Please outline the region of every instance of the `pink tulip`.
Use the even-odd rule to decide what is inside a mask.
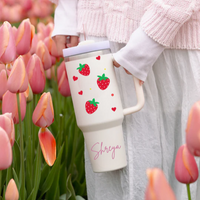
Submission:
[[[47,25],[43,24],[45,23],[39,22],[37,26],[37,28],[38,32],[42,34],[44,39],[47,37],[51,37],[51,34],[54,28],[54,24],[51,22],[50,21]]]
[[[65,70],[64,70],[61,78],[58,85],[58,89],[61,94],[61,95],[66,97],[71,95],[69,84],[67,75]]]
[[[0,170],[3,170],[9,168],[12,163],[12,150],[11,146],[10,141],[6,132],[0,127]]]
[[[14,179],[11,179],[8,184],[6,189],[5,196],[5,200],[18,200],[19,198],[19,193],[15,182]]]
[[[29,84],[27,89],[24,93],[27,103],[31,101],[32,101],[33,97],[33,93],[31,88],[30,85],[31,84]]]
[[[44,69],[45,70],[49,69],[50,67],[51,69],[52,64],[50,55],[48,50],[46,46],[43,41],[39,41],[37,45],[36,53],[40,58],[42,62]]]
[[[149,182],[147,186],[145,194],[145,200],[174,200],[176,199],[172,189],[171,188],[166,179],[164,173],[159,169],[155,168],[153,169],[149,169],[147,170],[147,174],[149,181]]]
[[[43,36],[42,33],[38,32],[39,33],[35,34],[32,40],[32,44],[30,52],[32,54],[36,53],[37,46],[39,41],[42,40],[43,40]]]
[[[4,129],[6,132],[10,141],[12,147],[14,145],[15,137],[15,132],[14,123],[12,117],[12,113],[7,113],[0,115],[0,127]]]
[[[35,33],[35,29],[33,25],[32,26],[29,19],[26,19],[22,21],[18,28],[16,38],[16,46],[17,52],[19,55],[23,55],[29,52],[31,48],[31,45],[33,37]]]
[[[27,90],[28,84],[28,76],[27,76],[24,62],[22,56],[19,56],[15,61],[12,69],[8,79],[7,86],[9,91],[13,93],[25,92]]]
[[[54,112],[52,100],[50,92],[46,93],[44,93],[42,94],[38,103],[34,111],[32,116],[32,120],[35,125],[40,127],[43,128],[50,126],[53,123],[54,119]]]
[[[44,71],[42,63],[40,57],[35,54],[33,55],[32,55],[27,65],[27,68],[26,68],[30,85],[34,94],[38,94],[42,92],[44,89],[46,80]]]
[[[22,57],[25,65],[26,68],[28,63],[28,62],[31,57],[31,53],[29,51],[28,53],[23,55]]]
[[[55,79],[55,66],[53,65],[50,69],[46,70],[46,78],[49,79],[53,79],[51,78]]]
[[[186,143],[189,151],[192,155],[196,156],[200,156],[200,101],[197,101],[192,107],[189,114],[188,119],[186,131]]]
[[[12,92],[8,91],[3,95],[2,104],[2,113],[12,113],[12,117],[15,124],[19,123],[18,109],[17,102],[17,97],[15,93],[10,93]],[[25,116],[26,110],[26,99],[24,93],[20,93],[20,103],[21,119],[23,120]]]
[[[190,154],[186,145],[182,145],[179,149],[176,156],[175,165],[175,175],[177,180],[182,183],[188,184],[192,183],[196,181],[198,177],[198,168],[195,160],[193,155]]]
[[[62,76],[64,70],[65,71],[66,70],[65,65],[65,61],[62,61],[58,68],[57,69],[57,82],[59,83],[60,80]]]
[[[0,71],[0,100],[2,100],[3,95],[7,90],[7,77],[6,70],[4,69]]]
[[[0,27],[0,58],[0,62],[5,63],[5,64],[8,63],[12,62],[16,57],[16,49],[14,37],[10,23],[6,21],[6,22],[2,23],[4,24]]]
[[[46,37],[44,40],[44,42],[48,49],[50,54],[51,55],[55,57],[59,57],[57,49],[56,44],[52,38],[50,37]]]
[[[49,166],[52,166],[54,163],[56,159],[56,141],[53,135],[52,134],[48,129],[49,128],[40,128],[38,135],[40,144],[44,158],[46,162]]]
[[[5,64],[0,64],[0,73],[3,69],[6,70],[6,68]]]

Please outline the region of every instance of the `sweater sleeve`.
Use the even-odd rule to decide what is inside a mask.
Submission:
[[[55,10],[54,19],[54,29],[52,33],[52,37],[56,35],[78,35],[77,30],[77,4],[78,0],[58,0],[58,2],[57,6]]]
[[[141,24],[140,25],[144,32],[153,39],[159,43],[165,46],[169,46],[175,36],[182,25],[191,18],[191,17],[195,12],[199,12],[200,6],[200,0],[154,0],[147,8],[147,9],[141,20]]]

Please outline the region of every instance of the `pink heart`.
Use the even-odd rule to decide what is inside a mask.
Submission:
[[[74,81],[78,80],[78,77],[74,76],[73,75],[73,79]]]
[[[95,58],[98,60],[100,60],[100,56],[99,56]]]
[[[82,95],[83,93],[83,91],[78,92],[79,95]]]
[[[116,107],[114,107],[111,109],[115,112],[116,111]]]

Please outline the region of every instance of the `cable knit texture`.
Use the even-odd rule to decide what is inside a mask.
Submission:
[[[87,28],[87,34],[95,36],[106,36],[109,40],[122,43],[127,43],[133,31],[137,29],[140,25],[142,27],[143,31],[153,39],[163,45],[171,48],[182,49],[200,49],[200,0],[129,0],[79,0],[78,7],[78,32],[83,33],[83,24],[86,24]]]

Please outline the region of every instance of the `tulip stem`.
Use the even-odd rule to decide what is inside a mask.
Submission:
[[[188,200],[191,200],[191,195],[190,188],[190,184],[186,184],[187,188],[188,198]]]
[[[2,187],[2,170],[0,170],[0,195],[1,197]]]
[[[24,144],[23,139],[22,124],[21,116],[20,101],[19,93],[17,93],[17,98],[18,110],[19,120],[19,124],[20,140],[20,154],[21,166],[20,173],[21,185],[20,192],[21,200],[24,200],[25,198],[25,177],[24,172],[25,174],[24,167]]]

